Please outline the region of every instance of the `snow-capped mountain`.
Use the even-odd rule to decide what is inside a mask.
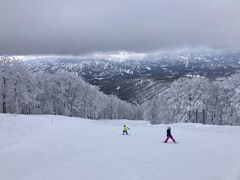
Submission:
[[[239,71],[240,67],[240,49],[219,49],[215,50],[202,48],[200,49],[188,49],[173,51],[163,51],[151,53],[130,53],[126,52],[108,53],[97,53],[80,56],[27,56],[15,57],[24,60],[25,63],[29,64],[31,70],[36,71],[42,71],[52,73],[59,71],[68,71],[78,73],[86,81],[93,85],[99,86],[101,91],[107,94],[113,94],[124,100],[135,103],[141,103],[154,97],[154,96],[168,87],[169,83],[180,77],[204,76],[213,79],[220,77],[228,76]]]

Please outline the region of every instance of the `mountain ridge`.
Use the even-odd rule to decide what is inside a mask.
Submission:
[[[156,96],[160,92],[164,91],[168,87],[170,83],[179,78],[184,77],[204,76],[211,79],[215,79],[221,77],[226,77],[240,71],[240,49],[220,49],[222,50],[201,49],[187,50],[171,51],[167,51],[151,53],[133,53],[121,52],[109,54],[94,54],[86,56],[36,56],[33,58],[29,58],[25,57],[24,63],[28,64],[31,70],[37,72],[43,72],[54,73],[58,71],[67,71],[76,73],[89,83],[96,86],[99,86],[100,90],[106,94],[113,94],[123,100],[137,104],[140,104]]]

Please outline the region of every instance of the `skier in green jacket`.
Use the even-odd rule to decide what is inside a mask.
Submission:
[[[123,127],[123,135],[126,135],[124,134],[129,135],[128,133],[128,129],[129,130],[131,129],[129,128],[125,125]]]

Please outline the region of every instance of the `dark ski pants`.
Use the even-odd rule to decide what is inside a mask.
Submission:
[[[169,138],[175,143],[176,142],[174,138],[171,136],[167,136],[166,140],[163,142],[167,143],[169,139]]]
[[[126,132],[126,135],[129,135],[127,131],[123,131],[123,136]]]

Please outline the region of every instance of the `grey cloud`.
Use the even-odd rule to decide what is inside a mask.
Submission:
[[[94,51],[107,51],[124,50],[141,52],[148,51],[152,51],[163,48],[174,48],[184,46],[232,47],[240,47],[240,12],[238,9],[240,6],[240,0],[100,0],[40,0],[0,0],[0,54],[77,54],[86,53]]]

